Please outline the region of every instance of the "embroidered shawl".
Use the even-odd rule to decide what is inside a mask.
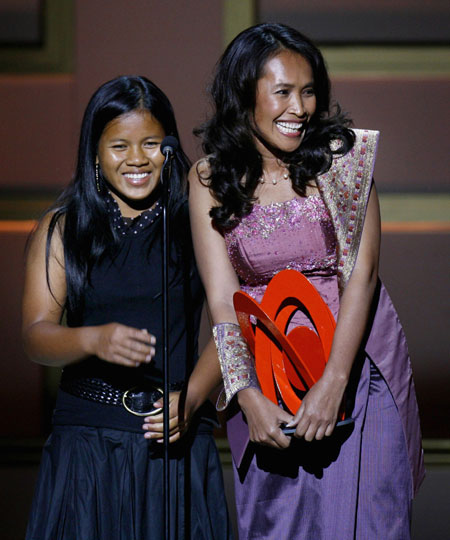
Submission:
[[[369,196],[379,136],[379,131],[359,130],[353,130],[356,136],[355,145],[349,153],[341,157],[334,159],[330,170],[317,178],[317,184],[334,224],[338,247],[338,279],[340,292],[342,293],[349,279],[355,264],[361,238],[367,202]]]

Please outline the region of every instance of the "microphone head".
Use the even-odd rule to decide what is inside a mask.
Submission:
[[[178,150],[179,144],[178,140],[173,136],[170,135],[165,137],[161,143],[160,148],[160,150],[163,155],[172,154],[176,152]]]

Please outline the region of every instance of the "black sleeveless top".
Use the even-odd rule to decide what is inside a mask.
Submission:
[[[145,328],[156,337],[156,353],[151,362],[136,369],[109,363],[96,357],[92,357],[63,368],[62,383],[75,379],[100,379],[125,391],[146,381],[162,386],[162,261],[161,214],[158,204],[154,209],[145,212],[129,223],[121,215],[116,202],[111,198],[109,202],[114,227],[120,238],[118,249],[93,267],[86,289],[84,304],[81,314],[67,312],[68,326],[92,326],[115,322],[141,329]],[[171,225],[171,235],[177,234],[177,242],[172,242],[169,252],[169,358],[170,383],[184,383],[192,370],[198,355],[197,344],[201,312],[204,296],[193,253],[187,208],[186,204],[181,210],[175,224]],[[142,430],[142,419],[127,412],[123,407],[94,402],[74,396],[60,390],[53,418],[53,424],[89,425],[138,431]],[[214,418],[213,408],[207,407],[202,414],[209,418]]]

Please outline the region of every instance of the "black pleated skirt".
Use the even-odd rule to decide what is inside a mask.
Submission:
[[[163,519],[163,451],[161,445],[147,441],[142,434],[111,429],[79,426],[55,426],[52,434],[44,447],[42,460],[25,540],[162,540],[166,538]],[[227,540],[232,538],[225,497],[220,461],[212,434],[198,429],[196,434],[187,435],[170,447],[171,540]]]

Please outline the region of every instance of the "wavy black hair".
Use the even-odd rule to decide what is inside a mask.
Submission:
[[[109,217],[106,199],[107,184],[100,171],[100,193],[96,185],[95,165],[99,140],[107,124],[117,117],[136,110],[148,110],[161,125],[166,135],[171,135],[179,139],[177,127],[173,109],[168,98],[153,82],[142,76],[120,76],[100,86],[89,101],[83,119],[80,133],[76,171],[72,181],[49,211],[52,215],[49,225],[46,246],[47,281],[50,288],[48,269],[51,240],[56,227],[60,230],[64,248],[67,295],[66,305],[70,313],[79,313],[83,306],[84,293],[93,265],[108,254],[113,254],[118,245],[119,238],[112,226]],[[186,178],[190,162],[180,146],[172,162],[171,187],[168,198],[168,215],[170,220],[175,223],[186,198]]]
[[[210,175],[203,179],[220,205],[211,209],[210,214],[219,230],[235,227],[240,219],[251,211],[254,200],[253,195],[262,172],[262,158],[255,145],[255,130],[253,118],[258,80],[262,77],[265,63],[284,49],[296,52],[306,59],[312,68],[316,98],[316,110],[309,122],[303,141],[297,150],[289,154],[276,151],[288,166],[293,188],[297,194],[304,196],[308,183],[317,176],[327,171],[335,154],[343,155],[351,149],[354,143],[354,134],[349,128],[351,122],[342,112],[336,103],[331,111],[330,100],[330,82],[322,54],[309,39],[296,30],[285,25],[274,23],[264,23],[249,28],[240,33],[229,45],[217,64],[215,76],[210,90],[215,110],[214,115],[204,124],[193,131],[201,137],[203,149],[209,158]],[[334,140],[339,140],[339,144],[330,144]]]

